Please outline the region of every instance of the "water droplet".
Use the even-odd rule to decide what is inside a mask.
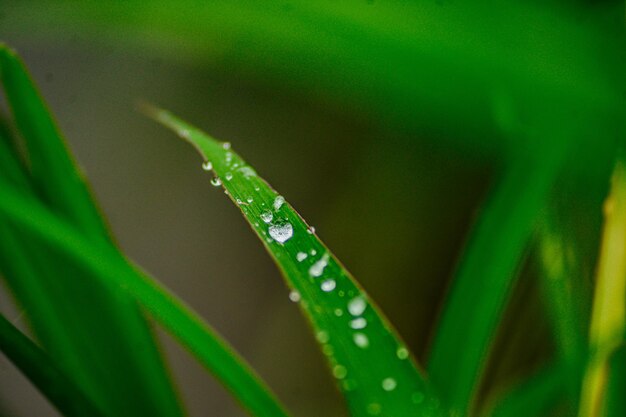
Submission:
[[[220,178],[219,177],[215,177],[211,179],[211,183],[212,185],[217,187],[223,184]]]
[[[247,203],[252,203],[254,201],[252,197],[249,197],[246,199]]]
[[[230,165],[232,161],[232,156],[233,156],[231,152],[227,152],[225,155],[225,160],[227,165]]]
[[[230,172],[227,172],[225,175],[225,179],[228,181],[232,180],[233,176],[234,175]]]
[[[354,298],[348,303],[348,311],[354,316],[360,316],[365,310],[367,306],[365,299],[361,296]]]
[[[244,166],[238,169],[238,171],[240,171],[245,178],[248,179],[251,177],[256,176],[256,172],[250,167],[248,166]],[[258,191],[257,187],[254,189]]]
[[[180,129],[178,132],[178,133],[182,138],[189,139],[191,135],[190,131],[187,129]]]
[[[343,316],[343,310],[342,310],[338,308],[334,310],[334,312],[335,316],[339,317]]]
[[[389,378],[385,378],[382,382],[382,387],[384,390],[389,392],[394,390],[396,388],[397,384],[396,380],[392,378],[388,377]]]
[[[322,291],[327,292],[329,292],[335,289],[336,285],[336,284],[335,280],[331,279],[327,279],[329,280],[326,280],[321,283],[321,287]]]
[[[338,379],[342,379],[346,377],[347,373],[347,369],[344,366],[340,365],[335,365],[333,369],[333,373],[334,377]]]
[[[260,218],[266,223],[270,223],[272,220],[273,219],[273,215],[271,211],[267,210],[263,212],[262,211]]]
[[[269,227],[269,233],[272,238],[279,243],[283,243],[290,239],[293,235],[293,227],[289,222],[285,222],[285,223],[273,225]]]
[[[324,270],[328,264],[328,260],[329,258],[328,254],[324,254],[321,259],[314,263],[309,269],[309,274],[313,277],[318,277],[322,275]]]
[[[360,317],[355,319],[350,322],[350,327],[353,329],[364,329],[367,325],[367,320],[364,318]]]
[[[298,302],[301,300],[301,296],[299,292],[295,290],[292,290],[289,294],[289,299],[293,302]]]
[[[311,256],[315,256],[317,253],[318,252],[314,249],[311,249],[309,253],[310,253]]]
[[[329,336],[327,332],[325,331],[320,331],[316,333],[316,338],[318,341],[319,342],[323,344],[327,343],[329,339]]]
[[[361,348],[365,348],[369,346],[369,341],[368,337],[364,334],[359,332],[360,333],[355,333],[353,336],[353,340],[356,345]]]
[[[241,199],[237,198],[236,201],[237,204],[239,205],[243,204],[243,201]]]
[[[396,353],[398,358],[402,360],[407,359],[409,355],[409,351],[404,347],[399,347]]]
[[[382,409],[381,405],[377,403],[369,403],[367,407],[367,413],[371,415],[378,415],[381,413]]]
[[[315,227],[311,226],[310,225],[307,229],[307,232],[310,234],[314,234],[315,232]]]
[[[285,201],[284,197],[280,196],[277,196],[274,201],[273,204],[274,210],[277,211],[280,209],[285,202]]]
[[[223,149],[227,150],[231,149],[231,143],[229,142],[224,142],[222,145]]]
[[[203,170],[208,171],[212,170],[212,163],[209,161],[205,161],[204,163],[203,161],[202,168]]]
[[[296,256],[296,258],[298,262],[302,262],[303,260],[307,258],[308,255],[306,253],[302,252],[298,252]]]

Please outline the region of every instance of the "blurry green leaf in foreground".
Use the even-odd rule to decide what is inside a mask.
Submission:
[[[310,322],[323,352],[327,357],[333,375],[346,399],[351,415],[355,417],[377,415],[392,417],[403,417],[411,415],[431,416],[441,414],[439,404],[406,347],[373,302],[347,271],[317,237],[313,228],[306,224],[293,208],[262,179],[230,148],[230,144],[219,142],[167,112],[149,107],[145,110],[157,120],[175,131],[197,149],[205,160],[203,169],[215,172],[214,185],[222,185],[231,199],[239,208],[278,266],[291,290],[290,299],[299,303]]]
[[[162,325],[229,389],[236,399],[256,417],[286,417],[287,415],[279,403],[249,367],[202,319],[153,279],[131,264],[112,247],[103,248],[86,238],[69,225],[50,212],[37,201],[26,197],[9,184],[0,175],[0,212],[10,225],[19,229],[22,235],[32,242],[39,245],[66,265],[71,266],[82,276],[88,276],[113,294],[130,296]]]
[[[76,382],[103,411],[111,415],[179,416],[183,413],[151,330],[136,304],[126,294],[111,292],[108,287],[51,254],[49,250],[26,238],[20,229],[8,224],[6,217],[0,214],[0,271],[27,318],[43,348],[65,373],[72,376]],[[103,220],[91,197],[85,180],[77,168],[51,115],[22,62],[15,52],[0,43],[0,78],[15,125],[23,141],[18,144],[8,135],[2,134],[0,175],[25,195],[36,198],[52,213],[70,224],[88,240],[103,248],[115,250]],[[20,159],[16,150],[22,148],[24,157]]]
[[[64,416],[73,417],[89,416],[96,417],[103,415],[79,387],[62,372],[46,354],[27,337],[11,324],[4,316],[0,314],[0,350],[10,359],[12,363],[26,375],[29,379],[51,402]]]

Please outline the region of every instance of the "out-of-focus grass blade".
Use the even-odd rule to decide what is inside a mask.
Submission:
[[[623,159],[618,159],[613,174],[610,193],[604,204],[605,220],[597,274],[589,336],[590,355],[583,383],[579,413],[579,417],[600,417],[603,398],[607,384],[607,363],[612,352],[623,342],[626,331],[626,192],[626,166]]]
[[[513,159],[486,201],[459,266],[444,308],[431,350],[428,369],[434,385],[442,394],[443,400],[448,402],[459,416],[467,415],[472,409],[475,394],[479,388],[493,337],[514,282],[515,272],[532,232],[537,216],[546,203],[548,195],[563,157],[562,136],[549,138],[539,156],[520,154]]]
[[[250,368],[207,324],[173,295],[136,267],[132,266],[118,251],[111,247],[103,247],[87,239],[84,235],[50,212],[35,200],[16,190],[0,175],[0,212],[12,227],[19,228],[22,234],[61,260],[65,265],[72,266],[79,274],[88,276],[113,293],[127,295],[139,304],[181,342],[208,370],[214,373],[252,415],[259,417],[288,417],[281,405]]]
[[[0,349],[11,361],[48,399],[62,414],[69,417],[104,416],[96,407],[75,382],[62,372],[46,354],[7,320],[4,316],[0,314]]]
[[[17,229],[0,225],[2,229],[2,268],[6,279],[24,310],[44,348],[66,373],[71,374],[100,407],[112,415],[133,415],[176,416],[182,413],[151,331],[134,302],[123,294],[109,292],[107,287],[76,271],[49,254],[46,250],[25,239]],[[67,150],[45,106],[19,58],[4,45],[0,45],[0,78],[26,149],[27,169],[13,163],[2,171],[11,170],[10,178],[30,185],[27,191],[38,195],[50,209],[76,226],[87,238],[104,247],[112,246],[104,224],[100,217],[82,177],[77,171]],[[0,215],[0,224],[6,220]]]
[[[613,352],[608,361],[607,387],[606,388],[602,415],[607,417],[620,416],[626,416],[626,398],[624,394],[626,391],[626,344],[623,344]]]
[[[299,303],[312,326],[331,367],[332,373],[347,402],[351,415],[355,417],[377,415],[392,417],[404,417],[410,415],[431,416],[442,412],[427,382],[403,343],[373,302],[322,242],[317,237],[313,228],[307,225],[291,206],[268,185],[243,159],[230,149],[230,143],[221,143],[165,111],[147,106],[143,109],[159,122],[172,129],[196,148],[205,160],[204,168],[215,172],[214,184],[222,184],[227,194],[239,208],[279,268],[291,290],[290,299]]]
[[[564,386],[567,381],[567,375],[563,366],[553,364],[545,367],[531,377],[519,383],[508,391],[500,398],[487,415],[489,417],[526,417],[530,416],[535,417],[547,416],[557,406],[559,402],[565,398],[566,390]]]

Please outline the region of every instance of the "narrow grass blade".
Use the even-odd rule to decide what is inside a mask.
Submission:
[[[102,409],[113,415],[138,415],[175,416],[183,414],[148,324],[133,301],[123,294],[112,294],[106,287],[75,271],[32,242],[26,240],[18,230],[4,224],[6,220],[0,215],[0,224],[2,235],[2,269],[8,283],[22,307],[27,311],[29,321],[48,354],[90,394]],[[112,246],[107,230],[90,196],[86,183],[76,168],[50,115],[19,58],[4,45],[0,45],[0,78],[26,149],[27,166],[16,166],[17,157],[4,171],[11,170],[7,175],[23,184],[28,182],[27,192],[36,194],[56,214],[68,220],[88,238],[102,246]]]
[[[621,158],[617,163],[613,175],[610,193],[605,203],[605,221],[598,268],[589,336],[590,356],[584,378],[579,413],[579,417],[600,417],[603,398],[607,382],[607,362],[612,352],[623,342],[626,329],[626,166]]]
[[[38,202],[23,195],[0,177],[0,213],[12,226],[17,228],[29,239],[59,258],[65,265],[72,266],[82,275],[87,275],[115,294],[124,294],[131,297],[172,334],[209,370],[214,373],[252,415],[259,417],[288,417],[281,405],[250,368],[207,324],[173,295],[140,270],[132,265],[112,248],[104,248],[85,238],[82,234],[50,212]]]
[[[537,216],[546,203],[549,191],[557,173],[562,152],[557,139],[555,149],[542,149],[542,158],[516,157],[506,169],[503,176],[490,194],[481,213],[459,266],[444,308],[430,353],[429,370],[433,383],[442,393],[443,400],[448,402],[458,416],[464,416],[471,412],[475,395],[480,385],[492,340],[514,282],[515,272],[533,230]]]
[[[79,417],[90,416],[97,417],[104,416],[74,381],[57,368],[51,358],[9,322],[4,316],[0,314],[0,349],[11,361],[41,392],[63,415],[70,417]]]
[[[217,176],[213,181],[220,182],[231,199],[238,207],[277,265],[291,290],[290,299],[299,303],[310,322],[353,417],[377,415],[392,417],[404,417],[408,415],[435,415],[441,412],[428,383],[396,333],[373,302],[348,272],[317,237],[313,228],[306,224],[296,211],[263,180],[231,149],[229,143],[221,143],[165,111],[146,106],[146,112],[166,126],[172,129],[196,148],[205,160],[204,169],[212,169]]]

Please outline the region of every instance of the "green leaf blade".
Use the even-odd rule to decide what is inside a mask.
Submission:
[[[441,412],[438,402],[424,376],[391,326],[365,292],[322,242],[316,236],[313,229],[262,179],[235,153],[230,150],[230,144],[217,141],[167,112],[147,107],[147,113],[191,143],[207,161],[204,166],[212,168],[232,201],[237,205],[277,265],[291,290],[290,298],[299,303],[315,332],[338,386],[344,395],[352,416],[382,415],[399,417],[413,414],[436,415]]]

